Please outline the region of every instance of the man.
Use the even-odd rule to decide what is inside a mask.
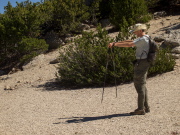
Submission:
[[[138,107],[134,112],[130,112],[131,115],[143,115],[146,113],[150,112],[149,106],[148,103],[148,95],[147,91],[146,84],[147,73],[150,66],[150,64],[147,60],[147,56],[149,49],[149,41],[148,37],[150,37],[144,32],[148,29],[147,28],[145,24],[136,24],[132,30],[130,32],[134,33],[138,38],[133,41],[131,40],[125,40],[125,41],[109,43],[108,47],[110,48],[114,46],[119,47],[136,47],[136,58],[137,60],[134,67],[134,85],[136,90],[138,94]]]

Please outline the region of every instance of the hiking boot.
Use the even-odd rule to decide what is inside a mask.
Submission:
[[[130,112],[130,115],[145,115],[145,111],[143,110],[136,109],[134,112]]]
[[[149,108],[145,108],[145,112],[148,113],[150,112],[150,108],[148,107]]]

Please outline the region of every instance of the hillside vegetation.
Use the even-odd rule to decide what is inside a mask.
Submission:
[[[106,57],[107,53],[106,44],[113,40],[121,40],[126,39],[130,36],[127,33],[127,28],[136,23],[147,23],[151,18],[150,9],[154,8],[152,5],[158,6],[162,4],[162,0],[155,1],[153,0],[149,1],[141,0],[133,1],[135,0],[125,0],[121,2],[117,0],[111,0],[107,2],[106,0],[98,0],[88,4],[83,0],[46,0],[43,2],[33,3],[28,0],[17,4],[16,7],[12,7],[10,1],[5,8],[5,13],[0,15],[0,69],[6,71],[7,73],[13,68],[22,68],[22,66],[30,61],[34,57],[42,53],[45,53],[51,49],[45,38],[47,34],[52,31],[57,34],[59,38],[63,39],[69,34],[74,36],[74,35],[82,33],[83,37],[75,41],[74,50],[67,51],[64,53],[60,54],[61,62],[61,66],[58,68],[59,72],[60,80],[66,83],[73,82],[77,85],[97,85],[101,84],[102,77],[106,71],[104,65],[106,62]],[[114,72],[111,65],[109,73],[109,79],[116,76],[122,82],[130,81],[132,78],[131,74],[132,70],[132,66],[131,62],[134,58],[133,56],[134,50],[120,49],[115,51],[115,60],[117,64],[116,69],[122,71],[119,75]],[[95,35],[92,33],[85,33],[79,28],[80,24],[85,23],[97,26],[99,21],[104,18],[109,18],[111,23],[120,33],[116,39],[107,38],[107,33],[100,26],[99,33]],[[166,56],[164,50],[159,57],[160,64],[151,69],[152,73],[160,73],[169,71],[173,69],[174,63],[170,56]],[[123,60],[129,57],[131,57],[129,61]],[[168,1],[164,2],[168,5]],[[121,57],[122,61],[118,61]],[[88,66],[89,62],[92,66]],[[65,63],[65,68],[62,64]],[[92,79],[97,77],[97,80]]]

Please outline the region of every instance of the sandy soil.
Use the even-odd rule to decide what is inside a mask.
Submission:
[[[137,101],[137,95],[134,88],[133,83],[121,85],[118,86],[118,96],[116,99],[115,88],[113,87],[105,88],[104,99],[101,104],[102,88],[90,88],[74,90],[67,90],[63,88],[59,88],[54,85],[53,80],[57,77],[55,76],[56,70],[56,64],[49,64],[50,61],[55,59],[58,55],[58,50],[44,55],[37,56],[34,60],[24,67],[24,71],[20,71],[13,74],[2,76],[0,78],[0,135],[180,135],[180,86],[180,60],[176,60],[177,64],[174,70],[170,72],[150,78],[148,78],[147,83],[149,94],[149,100],[151,107],[151,112],[141,116],[131,116],[127,113],[137,108],[136,99]],[[156,20],[150,22],[152,27],[150,28],[149,33],[150,34],[162,32],[160,29],[175,23],[179,22],[180,16],[172,17],[169,19],[164,18]],[[163,19],[166,20],[164,25],[160,23]]]

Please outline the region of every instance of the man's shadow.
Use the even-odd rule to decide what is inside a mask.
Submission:
[[[53,123],[54,124],[61,124],[76,123],[80,123],[92,121],[98,120],[109,119],[116,117],[123,117],[132,116],[128,113],[123,113],[125,114],[115,114],[103,116],[91,117],[78,117],[64,118],[59,118],[59,120],[67,119],[66,120],[65,122],[61,122]]]

